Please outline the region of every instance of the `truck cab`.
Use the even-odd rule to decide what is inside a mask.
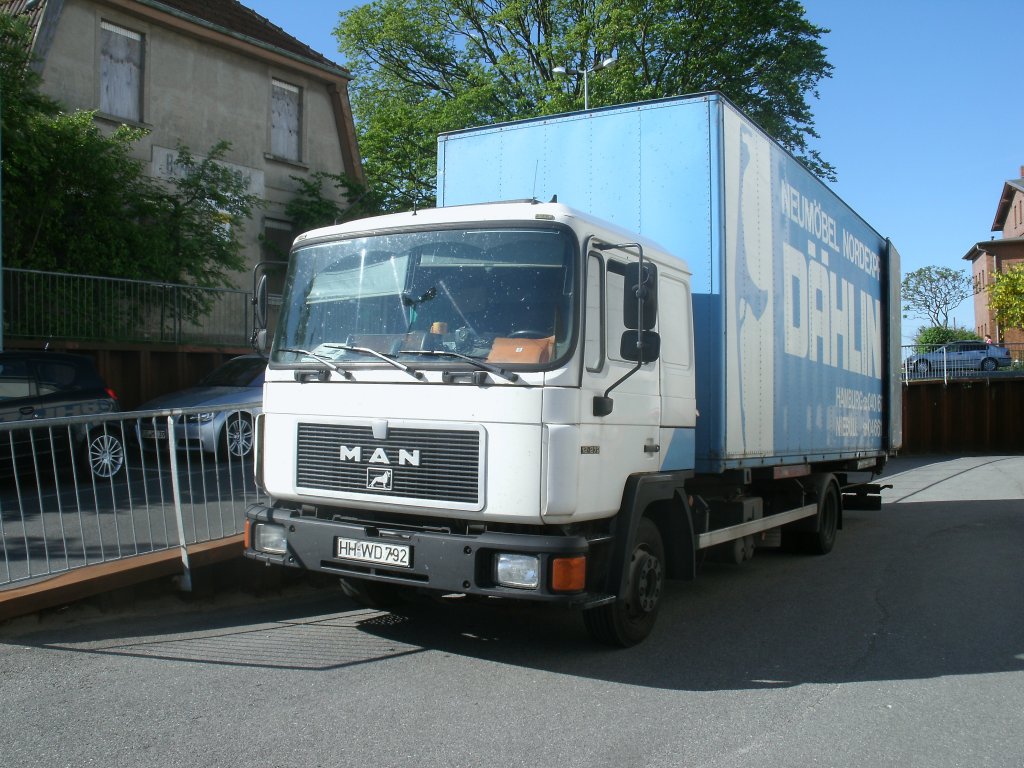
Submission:
[[[265,383],[264,412],[257,422],[257,475],[271,502],[250,510],[249,557],[339,575],[365,602],[395,586],[559,601],[582,606],[610,601],[608,552],[627,480],[632,475],[676,472],[679,483],[693,471],[696,412],[688,269],[653,245],[562,205],[518,202],[433,210],[385,217],[314,231],[300,237],[293,249]]]

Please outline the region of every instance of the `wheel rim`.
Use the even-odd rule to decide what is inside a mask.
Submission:
[[[124,450],[120,440],[116,437],[106,433],[95,435],[89,442],[89,461],[91,470],[94,475],[101,478],[111,478],[119,472],[124,462]]]
[[[996,364],[994,360],[991,359],[987,359],[982,362],[982,369],[988,371],[995,370]]]
[[[252,448],[253,442],[253,430],[251,422],[242,417],[237,417],[228,423],[226,440],[229,453],[234,456],[241,457],[248,455]]]
[[[638,604],[643,613],[649,613],[657,607],[662,586],[662,567],[660,561],[646,552],[640,563],[637,576],[637,588]]]
[[[634,557],[631,566],[631,580],[630,599],[627,606],[630,616],[634,618],[641,618],[656,610],[659,602],[663,581],[663,569],[660,560],[645,549],[639,547],[634,553]]]

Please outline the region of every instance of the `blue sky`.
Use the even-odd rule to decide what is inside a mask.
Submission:
[[[1024,101],[1019,94],[1022,73],[1019,59],[1021,0],[804,0],[808,20],[832,31],[823,37],[834,76],[820,84],[820,98],[812,103],[819,138],[813,145],[837,170],[838,180],[832,189],[884,236],[891,238],[901,253],[903,273],[929,265],[968,269],[962,257],[974,243],[992,238],[990,230],[1004,181],[1019,178],[1024,156],[1021,127],[1024,123]],[[342,0],[242,0],[247,5],[326,56],[344,64],[332,33],[340,10],[361,4]],[[974,328],[972,301],[967,300],[954,312],[955,323]],[[911,317],[903,321],[905,341],[923,321]]]

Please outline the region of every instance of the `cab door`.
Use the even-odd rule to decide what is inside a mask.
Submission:
[[[647,363],[627,377],[636,365],[619,354],[625,327],[624,317],[625,265],[637,261],[637,255],[625,250],[609,249],[603,251],[591,250],[587,257],[582,381],[580,424],[581,447],[579,479],[580,507],[594,516],[612,514],[619,507],[626,478],[633,473],[658,471],[660,466],[661,382],[659,361]],[[607,415],[595,416],[593,406],[594,398],[604,396],[609,389],[613,407]]]

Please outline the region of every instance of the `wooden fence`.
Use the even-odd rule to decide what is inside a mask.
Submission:
[[[940,380],[912,381],[903,386],[903,454],[955,453],[1024,453],[1024,378],[992,376],[946,382]]]

